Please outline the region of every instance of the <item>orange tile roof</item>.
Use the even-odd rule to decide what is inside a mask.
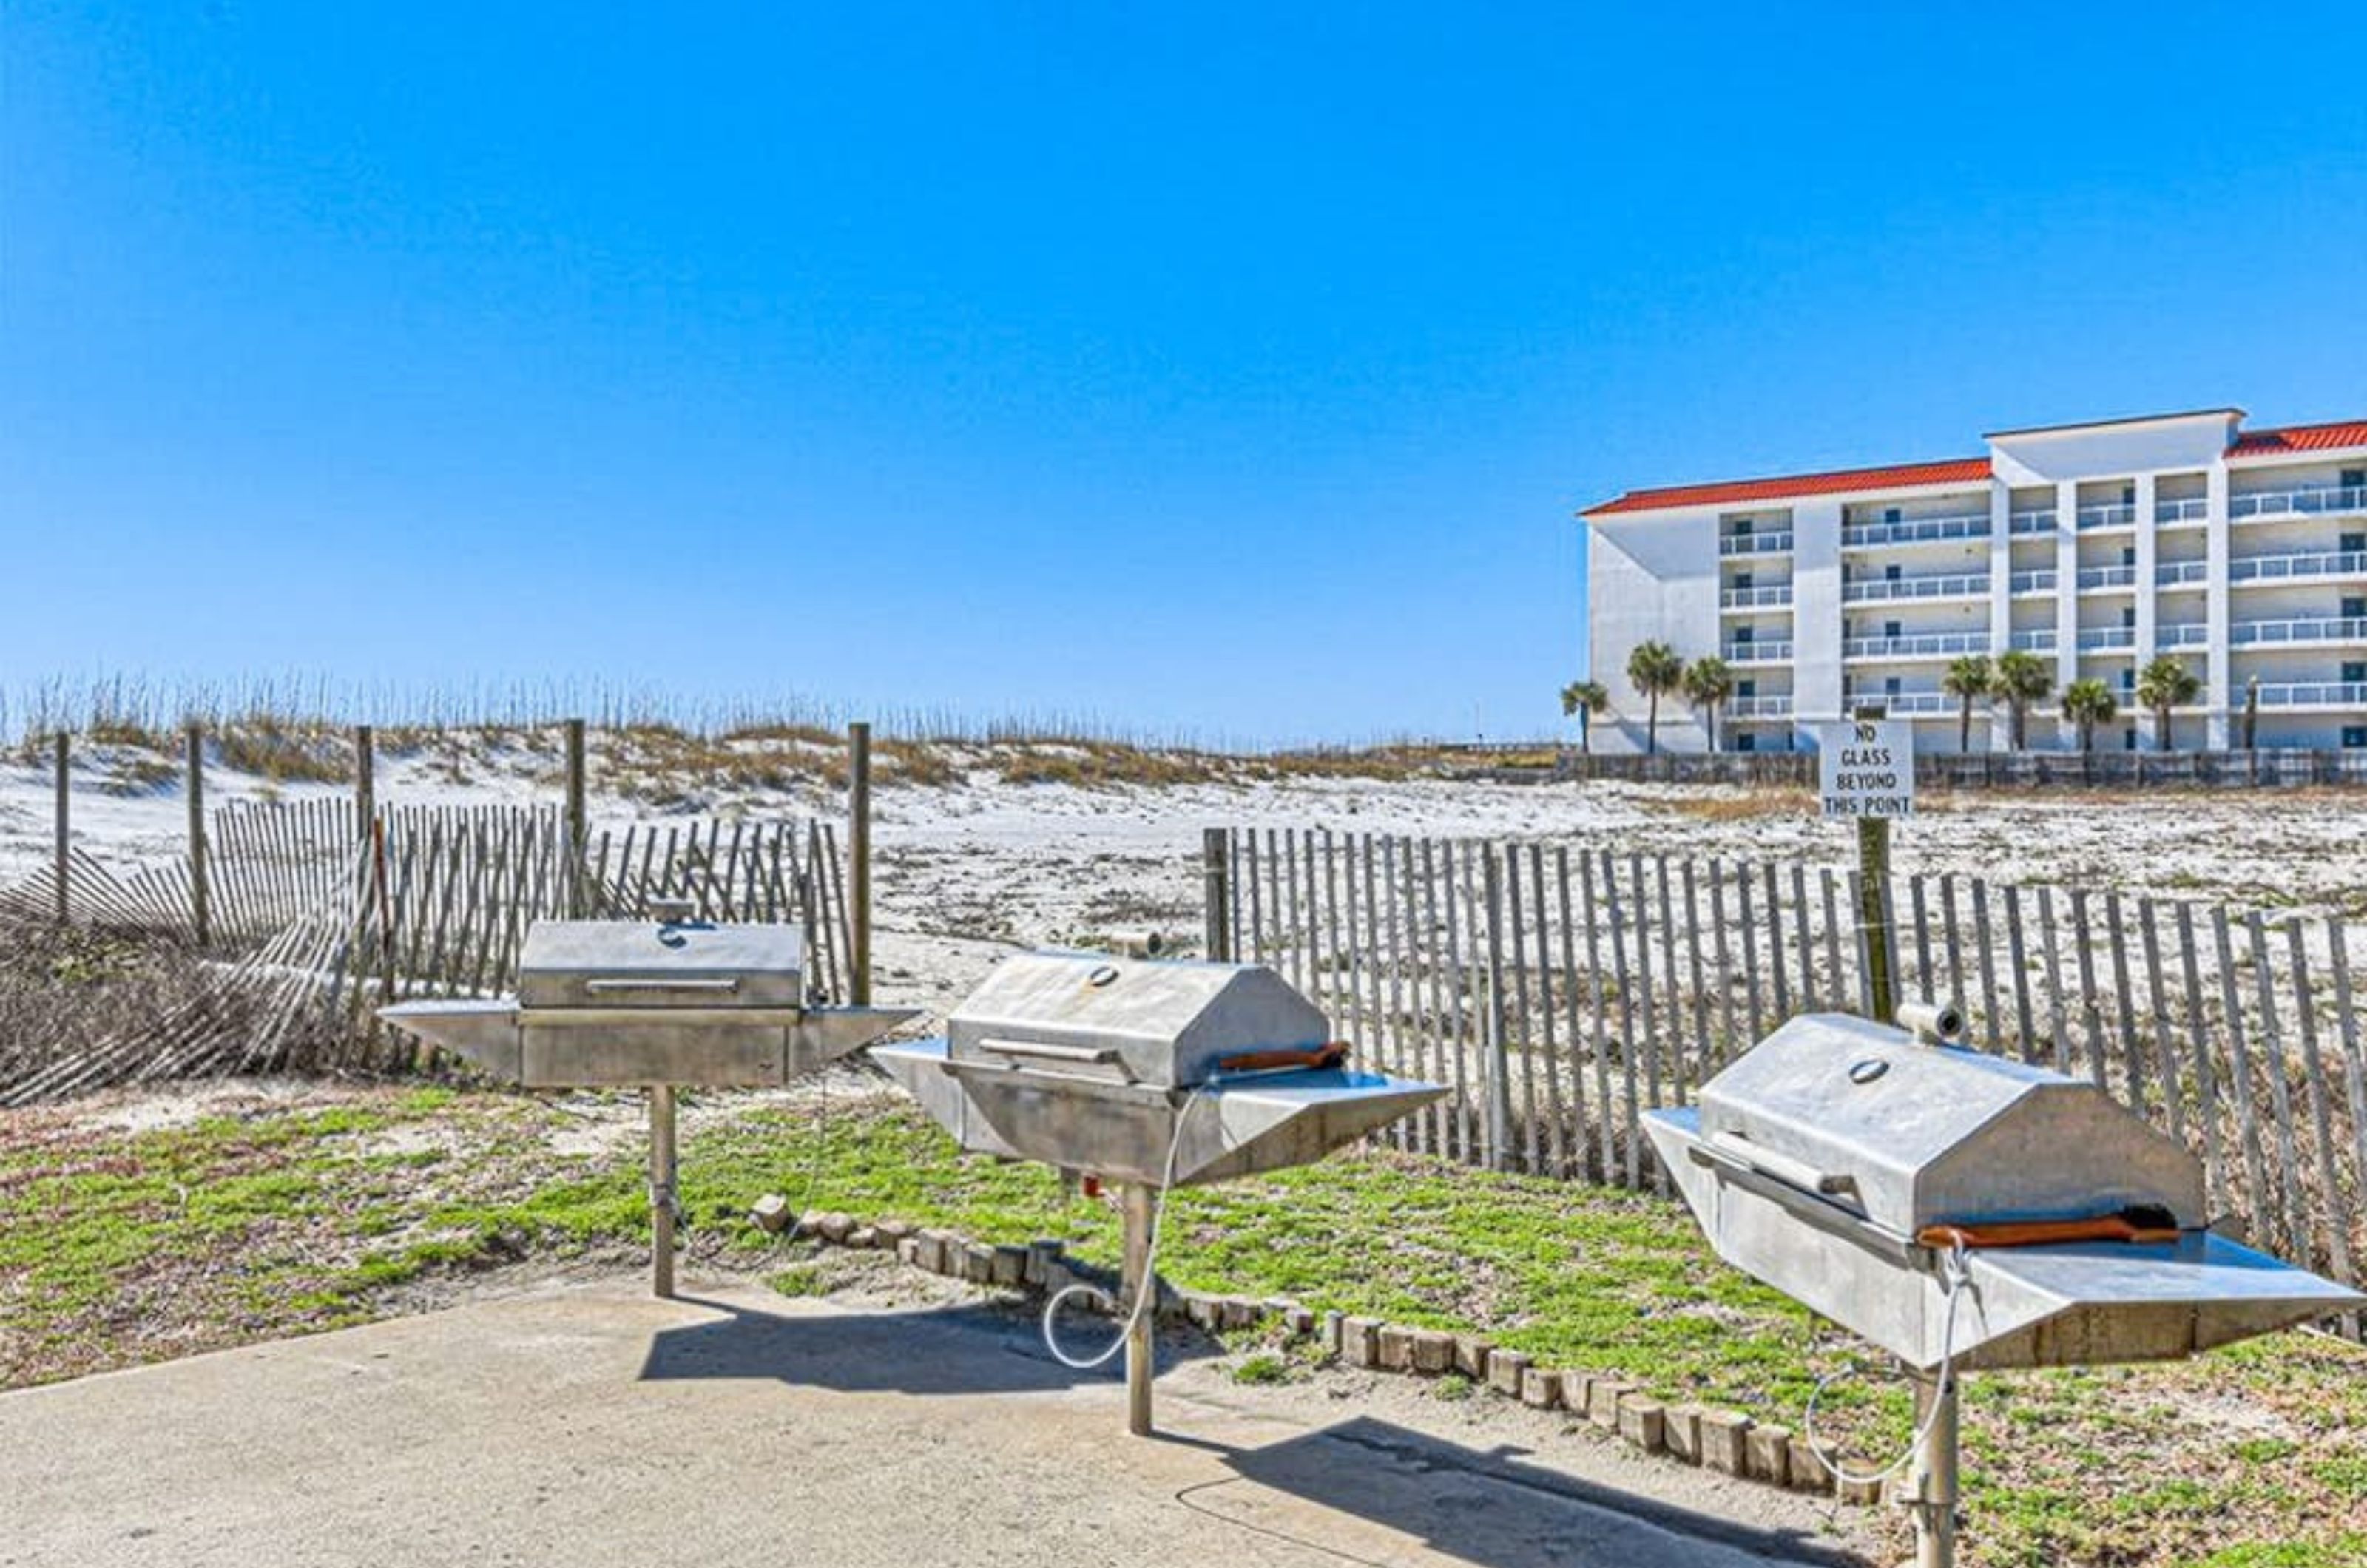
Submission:
[[[2367,446],[2367,421],[2354,421],[2262,431],[2241,435],[2229,449],[2228,457],[2237,458]]]
[[[1990,458],[1984,457],[1922,463],[1635,491],[1580,513],[1584,517],[1699,505],[1776,500],[1832,493],[1887,490],[1946,483],[1986,483],[1991,476]]]

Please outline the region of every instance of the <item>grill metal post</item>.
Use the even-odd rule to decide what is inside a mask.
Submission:
[[[1929,1427],[1909,1472],[1910,1500],[1916,1551],[1913,1568],[1954,1568],[1955,1561],[1956,1514],[1958,1506],[1959,1406],[1957,1378],[1952,1367],[1942,1378],[1920,1377],[1915,1380],[1915,1413],[1919,1426],[1929,1416]]]
[[[1152,1388],[1155,1367],[1155,1333],[1157,1280],[1150,1273],[1150,1235],[1158,1190],[1144,1184],[1128,1184],[1122,1190],[1124,1292],[1120,1308],[1129,1313],[1125,1352],[1128,1431],[1135,1436],[1149,1436],[1153,1432]],[[1149,1292],[1149,1306],[1138,1314],[1132,1309],[1143,1301]]]
[[[650,1087],[651,1158],[649,1186],[652,1227],[651,1288],[654,1296],[669,1299],[674,1294],[674,1269],[676,1162],[675,1134],[675,1091],[671,1084],[654,1084]]]

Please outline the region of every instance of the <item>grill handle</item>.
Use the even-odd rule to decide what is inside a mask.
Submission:
[[[1698,1164],[1735,1163],[1801,1190],[1829,1197],[1856,1191],[1856,1179],[1846,1173],[1825,1171],[1806,1162],[1759,1147],[1729,1134],[1718,1134],[1704,1144],[1694,1145],[1693,1156]]]
[[[1107,1065],[1119,1061],[1120,1054],[1116,1046],[1082,1046],[988,1038],[978,1041],[980,1050],[1002,1055],[1046,1060],[1070,1064]]]
[[[587,979],[583,984],[584,991],[594,994],[606,994],[629,992],[674,992],[736,993],[740,986],[739,978],[731,976],[689,976],[674,978],[651,977],[606,977]]]

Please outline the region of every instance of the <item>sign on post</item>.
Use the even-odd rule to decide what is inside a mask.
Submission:
[[[1818,727],[1819,776],[1823,815],[1827,818],[1901,818],[1912,815],[1914,793],[1913,725],[1907,719],[1851,719]]]

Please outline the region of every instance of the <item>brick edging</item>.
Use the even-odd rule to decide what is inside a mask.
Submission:
[[[1315,1338],[1330,1360],[1359,1370],[1426,1377],[1459,1373],[1476,1386],[1541,1410],[1558,1410],[1587,1422],[1639,1450],[1750,1481],[1863,1505],[1880,1501],[1881,1486],[1837,1482],[1798,1432],[1736,1411],[1691,1402],[1669,1403],[1651,1397],[1614,1373],[1538,1367],[1525,1353],[1499,1348],[1483,1336],[1395,1325],[1331,1310],[1319,1314],[1294,1302],[1216,1295],[1162,1286],[1156,1314],[1161,1320],[1219,1333],[1254,1327],[1275,1319],[1293,1338]],[[891,1250],[906,1264],[968,1283],[1050,1294],[1075,1284],[1116,1292],[1116,1273],[1070,1258],[1059,1240],[995,1245],[890,1218],[864,1221],[840,1211],[812,1211],[792,1222],[786,1201],[769,1196],[753,1207],[750,1221],[766,1231],[855,1249]]]

